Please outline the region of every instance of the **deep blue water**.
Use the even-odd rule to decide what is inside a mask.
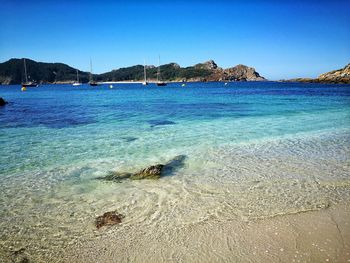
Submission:
[[[93,88],[89,86],[75,87],[68,85],[42,85],[38,88],[31,88],[22,93],[19,86],[0,86],[0,95],[11,103],[0,110],[0,128],[39,127],[45,127],[54,129],[71,128],[78,126],[101,123],[113,122],[131,126],[148,124],[151,126],[175,124],[183,120],[187,121],[210,120],[221,118],[246,118],[259,116],[288,115],[296,115],[303,112],[319,112],[333,110],[348,109],[350,92],[349,86],[343,85],[338,85],[286,83],[229,83],[228,87],[220,83],[195,83],[182,87],[178,84],[170,84],[166,87],[162,87],[120,84],[111,89],[106,85]]]

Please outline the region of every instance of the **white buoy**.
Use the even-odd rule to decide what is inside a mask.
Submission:
[[[110,85],[109,88],[112,89],[113,89],[113,85]]]

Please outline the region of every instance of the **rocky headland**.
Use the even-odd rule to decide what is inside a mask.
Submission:
[[[346,84],[350,84],[350,64],[349,64],[344,67],[344,68],[336,70],[331,71],[320,75],[316,78],[315,79],[309,78],[299,78],[288,80],[289,81],[293,82],[293,81],[297,82],[316,83],[325,83]]]
[[[259,74],[254,68],[250,67],[240,64],[230,68],[225,69],[218,67],[216,63],[212,60],[208,60],[210,61],[193,66],[197,69],[203,69],[207,70],[212,73],[203,80],[210,81],[266,81],[266,79]]]

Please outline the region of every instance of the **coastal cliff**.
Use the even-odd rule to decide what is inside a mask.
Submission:
[[[349,64],[344,67],[344,68],[336,70],[331,71],[320,75],[316,78],[315,79],[309,78],[300,78],[288,80],[291,81],[301,82],[316,83],[327,83],[346,84],[350,84],[350,64]]]
[[[160,66],[162,81],[184,81],[188,82],[207,81],[265,81],[266,79],[258,74],[255,69],[241,64],[227,69],[220,68],[213,60],[187,67],[182,67],[176,63],[171,63]],[[65,64],[61,63],[49,63],[37,62],[26,58],[28,75],[29,79],[42,83],[70,83],[76,81],[76,69]],[[116,69],[105,73],[93,75],[94,80],[101,82],[114,81],[142,81],[144,77],[144,69],[143,65],[136,65],[134,66]],[[0,64],[0,84],[20,84],[24,79],[24,72],[23,59],[10,59],[10,60]],[[146,67],[148,81],[154,81],[157,79],[157,67],[150,65]],[[79,71],[79,75],[80,79],[83,83],[88,82],[89,76],[89,72]]]

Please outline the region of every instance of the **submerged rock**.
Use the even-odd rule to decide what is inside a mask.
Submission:
[[[110,181],[114,181],[119,182],[124,179],[140,180],[143,179],[158,179],[162,176],[167,175],[171,175],[175,170],[184,167],[184,162],[187,157],[183,155],[176,156],[165,164],[160,164],[152,165],[139,171],[135,173],[125,172],[112,172],[106,176],[96,178],[100,180]]]
[[[107,212],[102,215],[97,217],[95,223],[96,228],[98,229],[104,226],[109,225],[113,225],[118,224],[122,222],[122,218],[124,218],[124,216],[120,214],[117,214],[116,211],[110,211],[112,212]]]
[[[156,164],[146,168],[145,168],[129,177],[133,180],[148,179],[158,179],[161,177],[161,173],[164,166],[165,165],[160,164]]]
[[[112,172],[106,176],[102,177],[98,177],[97,179],[109,181],[121,181],[119,180],[130,178],[133,174],[134,173],[120,172]]]
[[[4,106],[9,103],[6,101],[1,97],[0,98],[0,106]]]

